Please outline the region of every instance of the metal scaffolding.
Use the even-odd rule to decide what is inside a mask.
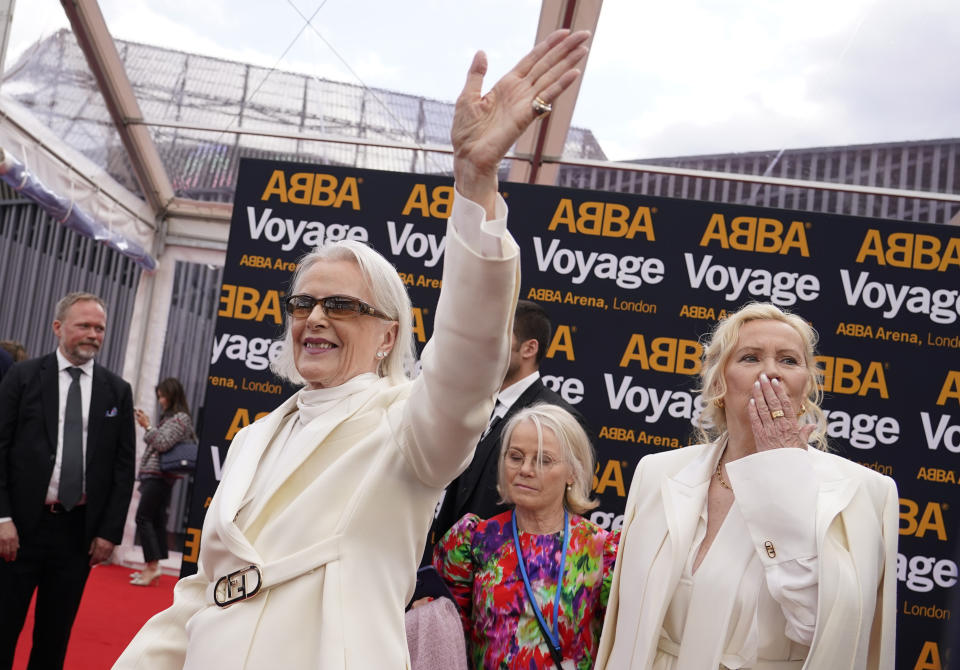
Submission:
[[[922,222],[960,224],[960,145],[960,139],[936,140],[677,157],[647,159],[613,165],[567,165],[560,172],[559,184],[563,186],[801,210]],[[755,178],[734,179],[733,175],[751,175]],[[703,176],[704,171],[718,173],[716,177]]]
[[[433,174],[452,174],[452,157],[447,152],[454,104],[387,90],[370,88],[130,42],[115,40],[117,50],[142,112],[142,120],[132,124],[147,127],[177,198],[231,203],[239,158],[252,157]],[[35,44],[4,77],[3,91],[29,109],[69,145],[85,154],[130,190],[143,196],[130,160],[83,53],[72,31],[64,29]],[[570,128],[563,157],[605,161],[604,153],[590,130]]]

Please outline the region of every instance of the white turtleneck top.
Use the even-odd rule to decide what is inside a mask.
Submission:
[[[317,446],[309,441],[296,439],[305,427],[315,420],[322,420],[329,411],[344,404],[361,402],[365,396],[364,392],[380,379],[375,373],[365,373],[354,377],[342,384],[334,387],[314,389],[302,388],[296,395],[297,410],[285,417],[274,438],[263,453],[261,460],[241,507],[237,522],[244,528],[246,521],[254,518],[271,495],[283,481],[288,470],[286,463],[299,461]]]

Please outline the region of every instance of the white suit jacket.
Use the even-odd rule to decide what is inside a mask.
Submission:
[[[296,397],[237,434],[229,451],[221,483],[206,514],[197,574],[177,583],[173,606],[150,619],[117,662],[114,669],[273,670],[405,668],[409,665],[404,626],[404,606],[413,593],[416,571],[434,508],[442,490],[468,464],[506,369],[519,279],[518,250],[511,237],[503,238],[503,259],[483,258],[466,248],[453,226],[448,224],[442,292],[435,314],[434,336],[422,355],[422,373],[415,381],[396,384],[384,379],[304,427],[296,438],[315,444],[257,515],[242,530],[235,522],[259,461],[285,416],[296,410]],[[262,572],[260,593],[223,608],[213,604],[215,584],[221,577],[253,565]],[[258,577],[247,571],[245,588],[252,590]]]
[[[815,531],[819,581],[815,632],[804,670],[893,670],[894,660],[898,497],[894,480],[838,456],[813,449],[803,451],[817,477]],[[610,596],[595,668],[599,670],[647,670],[653,663],[665,615],[689,554],[710,481],[719,457],[718,444],[691,446],[642,458],[631,482]],[[776,560],[769,557],[762,539],[756,538],[754,548],[764,565],[790,558],[791,528],[783,528],[781,536],[769,538],[778,548]],[[712,610],[700,613],[706,625],[727,626]]]

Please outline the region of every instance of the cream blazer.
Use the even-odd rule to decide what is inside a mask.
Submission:
[[[284,669],[362,670],[410,667],[404,628],[404,607],[414,591],[415,575],[434,509],[442,490],[470,461],[474,447],[492,409],[494,397],[506,371],[519,278],[519,250],[509,235],[503,238],[503,259],[482,258],[469,249],[448,223],[442,293],[436,309],[434,334],[423,353],[421,374],[414,381],[394,384],[384,378],[304,427],[296,438],[317,446],[286,471],[290,474],[243,531],[235,521],[262,455],[287,415],[296,411],[296,396],[237,434],[229,450],[222,479],[205,517],[197,574],[177,582],[172,606],[149,620],[114,666],[115,670],[201,670]],[[214,604],[216,584],[222,577],[255,565],[261,577],[249,570],[234,579],[232,591],[260,589],[257,594],[223,608]]]
[[[818,486],[814,519],[819,582],[815,632],[804,670],[893,670],[894,664],[898,495],[893,480],[838,456],[813,449],[804,452],[812,467]],[[718,444],[691,446],[642,458],[631,482],[610,596],[595,668],[599,670],[647,670],[653,663],[664,617],[691,549],[697,524],[706,500],[707,489],[720,455]],[[784,528],[781,537],[755,538],[755,549],[765,567],[776,561],[790,560],[791,528]],[[703,624],[726,630],[727,620],[719,620],[715,611],[705,611]],[[764,544],[768,538],[779,548],[776,560],[769,557]]]

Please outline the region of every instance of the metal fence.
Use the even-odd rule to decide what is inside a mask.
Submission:
[[[182,384],[193,416],[195,428],[199,435],[203,414],[203,406],[222,277],[223,267],[177,261],[175,268],[174,281],[159,379],[175,376]],[[176,480],[172,491],[167,524],[171,547],[179,550],[182,546],[192,486],[192,477]]]
[[[176,377],[183,385],[190,408],[196,421],[201,415],[214,331],[223,268],[200,264],[177,261],[175,269],[173,291],[168,319],[166,339],[160,369],[160,379]]]
[[[111,249],[65,228],[32,202],[22,199],[5,184],[0,189],[0,339],[12,339],[24,345],[31,358],[54,351],[58,343],[51,329],[56,302],[70,291],[87,291],[98,295],[105,302],[108,320],[107,334],[97,362],[118,374],[121,374],[140,270],[134,262]]]

